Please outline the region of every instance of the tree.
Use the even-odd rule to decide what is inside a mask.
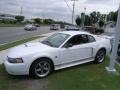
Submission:
[[[90,13],[90,17],[92,21],[92,25],[93,24],[97,23],[97,14],[94,10],[94,12]]]
[[[22,16],[15,16],[15,18],[17,21],[17,22],[21,23],[24,19],[26,17]]]
[[[100,12],[97,12],[96,16],[97,14],[96,18],[97,16],[97,22],[99,20],[101,16]]]
[[[54,20],[50,19],[44,19],[43,22],[45,24],[50,24],[54,23]]]
[[[114,12],[110,12],[108,15],[108,19],[109,21],[113,21],[116,22],[117,20],[118,11]]]
[[[78,26],[82,25],[81,24],[81,19],[78,15],[75,21]]]
[[[114,11],[113,20],[113,21],[117,22],[118,11],[116,11],[115,13]]]
[[[106,14],[102,14],[101,17],[100,21],[101,20],[106,21],[106,17],[107,15]]]
[[[92,24],[96,24],[98,21],[99,23],[99,21],[101,18],[101,13],[100,12],[92,11],[94,12],[90,13],[90,17],[91,21]]]
[[[41,19],[39,18],[34,18],[33,20],[36,22],[34,23],[41,24]]]
[[[99,27],[103,27],[104,25],[104,21],[100,20],[99,23]]]
[[[91,19],[89,15],[85,15],[85,20],[84,25],[86,26],[90,26],[91,24]]]

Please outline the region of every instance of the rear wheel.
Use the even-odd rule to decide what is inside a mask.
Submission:
[[[31,75],[35,77],[36,78],[43,78],[49,75],[53,70],[53,65],[49,59],[44,58],[39,60],[38,60],[33,63],[30,69],[30,71]]]
[[[104,60],[106,53],[105,49],[100,49],[97,53],[95,59],[95,63],[102,63]]]

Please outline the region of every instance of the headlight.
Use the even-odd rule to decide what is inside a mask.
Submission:
[[[11,63],[23,63],[23,62],[22,58],[8,58],[8,62]]]

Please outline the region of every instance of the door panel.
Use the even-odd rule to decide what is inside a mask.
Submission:
[[[60,60],[61,60],[60,64],[65,63],[71,62],[74,61],[81,60],[89,58],[93,57],[92,56],[93,48],[91,47],[86,47],[86,45],[75,45],[75,46],[68,48],[62,48],[60,52]]]

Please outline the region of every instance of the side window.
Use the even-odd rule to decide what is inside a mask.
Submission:
[[[95,42],[96,41],[94,37],[90,35],[87,35],[88,37],[89,44],[91,42]]]
[[[83,45],[84,43],[88,43],[89,40],[88,39],[87,35],[83,34],[81,35],[80,35],[82,39],[81,43],[82,41]]]
[[[87,35],[75,35],[77,36],[73,36],[69,41],[68,39],[67,45],[69,43],[73,45],[77,45],[81,44],[88,43],[88,39]]]
[[[73,36],[67,43],[69,43],[73,45],[77,45],[80,44],[80,40],[81,41],[79,37],[79,35],[75,35],[77,36]],[[78,39],[79,39],[79,40],[78,41]]]

